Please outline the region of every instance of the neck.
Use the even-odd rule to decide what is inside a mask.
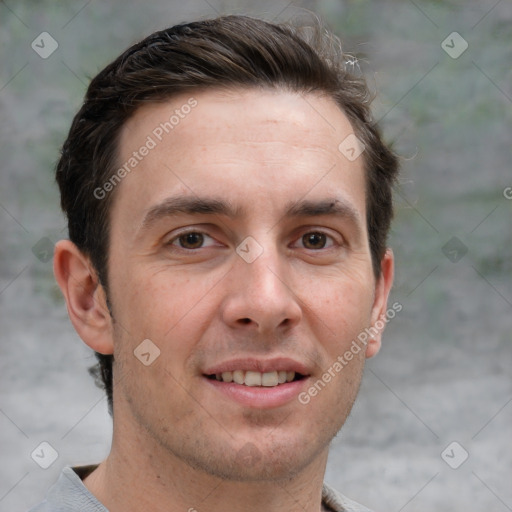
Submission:
[[[236,481],[223,479],[192,467],[186,462],[179,459],[159,445],[142,449],[149,444],[146,439],[136,438],[128,442],[114,433],[111,453],[105,461],[83,481],[86,486],[110,512],[125,512],[133,510],[146,510],[172,512],[176,511],[201,512],[205,510],[216,512],[232,510],[279,512],[285,511],[321,512],[321,495],[328,451],[328,446],[307,466],[297,474],[279,479],[252,481]]]

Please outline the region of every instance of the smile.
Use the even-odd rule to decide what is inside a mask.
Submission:
[[[229,371],[208,375],[208,378],[227,383],[234,383],[251,387],[275,387],[283,384],[292,382],[298,380],[300,380],[305,377],[299,373],[292,371],[274,371],[262,372],[247,370],[237,370],[233,371]]]

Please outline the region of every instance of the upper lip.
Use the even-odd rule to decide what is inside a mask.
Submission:
[[[293,371],[305,376],[310,374],[310,371],[305,364],[290,358],[282,357],[267,359],[245,358],[238,358],[223,362],[207,368],[204,372],[205,375],[219,374],[225,372],[232,372],[236,370],[253,371],[263,373],[275,371]]]

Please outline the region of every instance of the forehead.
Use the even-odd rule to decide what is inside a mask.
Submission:
[[[358,211],[364,220],[365,212],[363,158],[349,160],[340,150],[340,144],[353,133],[352,125],[331,98],[273,90],[241,90],[219,91],[215,90],[181,94],[166,102],[148,104],[138,110],[123,128],[119,141],[118,166],[128,169],[119,185],[113,214],[138,225],[150,208],[170,196],[180,195],[222,197],[245,212],[258,211],[260,216],[278,214],[280,207],[303,197],[314,200],[339,194]]]
[[[327,150],[338,158],[339,137],[353,132],[349,120],[330,97],[275,90],[247,89],[215,90],[181,94],[165,102],[150,103],[139,108],[121,130],[119,149],[130,152],[143,140],[141,136],[152,138],[158,146],[173,149],[178,155],[184,147],[182,141],[192,142],[196,147],[206,147],[212,144],[244,143],[252,146],[264,142],[271,151],[270,143],[286,143],[304,151],[319,149]],[[188,153],[187,158],[194,156]]]

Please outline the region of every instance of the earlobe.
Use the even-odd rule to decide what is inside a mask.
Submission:
[[[54,275],[65,298],[70,319],[77,332],[84,342],[94,350],[103,354],[113,354],[112,320],[107,305],[105,291],[99,282],[95,271],[88,257],[83,254],[74,243],[68,240],[61,240],[55,245],[54,262]]]
[[[387,320],[387,306],[389,294],[393,283],[394,273],[394,256],[391,249],[387,248],[384,256],[381,262],[381,274],[376,282],[375,291],[374,303],[372,308],[371,323],[370,331],[372,335],[368,342],[366,350],[366,357],[370,358],[377,354],[380,349],[382,336]]]

